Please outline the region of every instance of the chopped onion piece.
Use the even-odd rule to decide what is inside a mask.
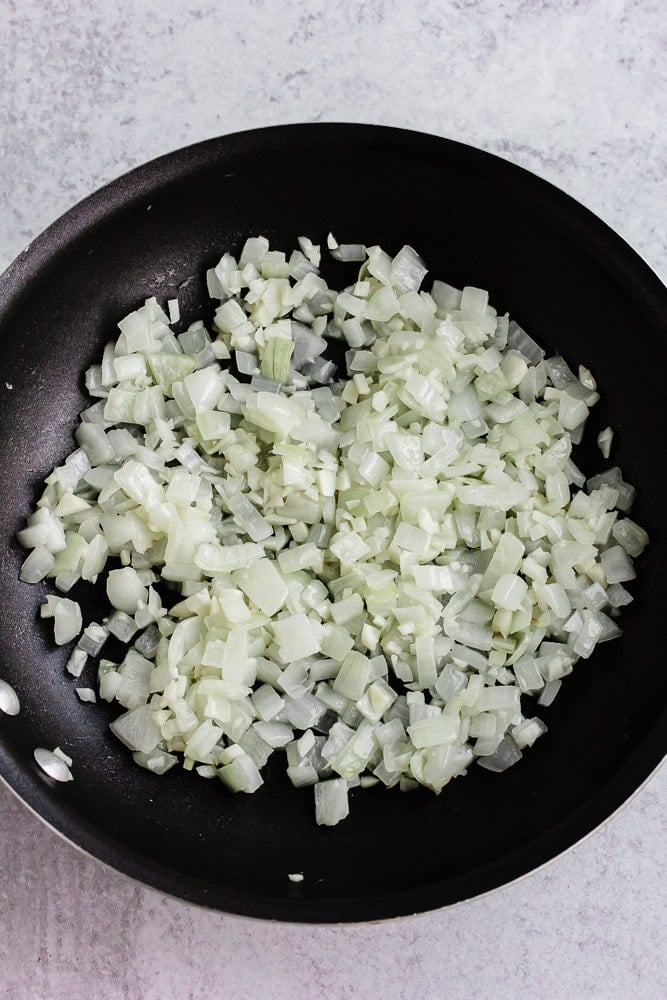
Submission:
[[[627,517],[616,522],[612,528],[612,535],[630,557],[635,558],[642,554],[649,541],[648,534],[638,525]]]
[[[54,620],[55,643],[59,645],[65,645],[78,635],[82,626],[82,616],[79,604],[66,598],[49,596],[46,602]]]
[[[598,446],[604,458],[608,460],[610,453],[614,434],[610,427],[607,427],[598,434],[597,441]]]
[[[606,579],[609,584],[624,583],[635,578],[636,573],[629,557],[624,549],[619,545],[614,545],[602,553],[600,558],[601,564],[605,574]]]
[[[72,652],[67,662],[66,668],[69,673],[76,678],[80,677],[86,665],[88,658],[88,653],[83,649],[77,646]]]
[[[77,695],[82,702],[87,703],[95,703],[97,699],[94,689],[85,687],[77,687],[75,690]]]
[[[339,778],[320,782],[314,786],[316,821],[318,825],[333,826],[349,815],[348,790],[347,782],[343,779]]]
[[[77,644],[77,648],[87,654],[93,656],[97,656],[101,650],[108,637],[109,633],[105,627],[93,622],[83,632]]]
[[[148,594],[136,571],[130,567],[126,567],[119,569],[111,570],[107,577],[107,594],[110,602],[117,610],[122,611],[129,615],[135,614],[140,602],[147,602]]]
[[[147,753],[155,749],[161,737],[160,731],[152,720],[152,710],[149,705],[142,705],[131,710],[120,716],[110,724],[111,731],[131,750]]]
[[[509,347],[517,350],[533,364],[538,364],[545,356],[544,350],[515,322],[511,321],[508,328],[507,343]]]
[[[20,578],[23,583],[36,583],[40,581],[50,574],[55,565],[55,559],[53,554],[43,546],[40,545],[35,547],[23,563],[20,572]]]
[[[68,782],[73,780],[73,776],[67,763],[53,751],[39,747],[34,750],[34,759],[38,765],[47,776],[58,782]]]
[[[532,745],[547,729],[543,722],[536,718],[531,719],[525,719],[511,730],[511,736],[519,750]]]
[[[478,764],[485,769],[499,773],[507,769],[515,764],[521,759],[522,755],[521,751],[512,738],[508,736],[500,742],[497,748],[490,754],[478,757]]]
[[[263,784],[263,780],[257,767],[248,755],[244,754],[218,770],[219,777],[231,791],[236,792],[253,793]]]
[[[10,716],[15,716],[19,714],[20,710],[20,702],[17,694],[12,686],[2,679],[0,679],[0,711]]]
[[[340,261],[353,262],[355,261],[360,262],[366,260],[366,247],[361,244],[341,244],[331,249],[331,256],[335,259]]]
[[[562,683],[561,679],[554,679],[546,684],[538,699],[538,704],[545,707],[551,706],[559,690]]]

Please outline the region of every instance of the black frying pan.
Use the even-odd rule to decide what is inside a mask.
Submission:
[[[20,716],[0,718],[0,774],[48,824],[104,862],[168,893],[226,911],[283,920],[357,921],[422,911],[468,898],[514,879],[562,852],[610,815],[655,768],[665,751],[665,639],[667,576],[664,562],[667,291],[640,258],[602,222],[561,192],[522,169],[467,146],[421,134],[373,126],[305,125],[253,131],[209,141],[161,158],[126,175],[78,205],[37,238],[0,279],[0,480],[4,491],[0,511],[0,674],[16,687],[23,706]],[[651,533],[653,545],[640,563],[635,602],[624,616],[625,635],[577,666],[551,708],[539,711],[551,730],[511,771],[498,776],[474,767],[437,797],[424,790],[407,795],[380,789],[352,792],[351,818],[333,829],[316,827],[311,790],[292,790],[278,761],[258,794],[232,796],[222,787],[176,769],[161,779],[141,770],[108,731],[113,708],[79,704],[64,668],[65,650],[56,650],[37,612],[45,590],[17,582],[21,554],[13,539],[36,497],[42,479],[72,448],[71,434],[84,399],[81,373],[97,358],[120,317],[154,292],[162,299],[179,293],[184,323],[210,310],[201,274],[226,250],[238,250],[247,236],[264,233],[277,248],[291,249],[300,233],[322,241],[330,229],[342,240],[379,243],[394,253],[406,241],[422,252],[434,277],[488,288],[499,311],[508,310],[542,345],[594,370],[604,397],[592,414],[589,441],[609,422],[616,431],[614,457],[640,492],[634,515]],[[37,770],[32,748],[58,744],[73,755],[75,782],[57,786]],[[593,444],[580,448],[580,462],[592,475],[604,465]],[[88,619],[103,614],[103,601],[93,589],[80,593]],[[350,276],[332,267],[326,276],[334,282]],[[306,876],[300,885],[287,880],[297,870]]]

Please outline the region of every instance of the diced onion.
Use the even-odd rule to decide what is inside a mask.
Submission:
[[[520,325],[496,313],[485,290],[470,286],[460,290],[439,281],[422,290],[427,268],[415,250],[405,245],[393,258],[379,247],[337,242],[330,233],[326,243],[340,263],[361,262],[355,281],[335,294],[319,274],[320,248],[305,236],[289,258],[261,236],[248,238],[238,260],[227,252],[207,275],[208,291],[217,302],[211,331],[200,320],[176,336],[169,326],[181,322],[178,300],[167,301],[168,316],[153,297],[119,322],[119,336],[85,375],[88,392],[99,400],[82,412],[74,453],[47,478],[44,494],[17,539],[30,552],[19,573],[27,584],[51,578],[62,593],[103,576],[111,609],[103,624],[88,623],[68,658],[67,671],[79,679],[110,637],[133,647],[96,667],[99,697],[125,708],[110,727],[141,767],[161,776],[180,762],[203,778],[217,777],[231,792],[257,792],[268,757],[284,753],[288,778],[295,788],[314,786],[316,822],[331,827],[348,815],[350,788],[425,786],[437,793],[476,761],[488,771],[502,772],[547,730],[542,720],[522,715],[522,694],[547,709],[576,662],[620,634],[617,611],[633,599],[626,587],[649,536],[627,515],[636,493],[615,467],[587,480],[571,456],[599,394],[591,373],[545,352]],[[76,600],[49,595],[41,615],[54,618],[56,643],[67,644],[81,634],[82,616]],[[70,759],[60,751],[36,750],[35,760],[55,781],[71,780]],[[20,710],[15,691],[0,680],[0,709],[11,716]],[[326,354],[332,341],[345,351],[346,374]],[[609,456],[613,432],[608,428],[597,438],[602,455]],[[95,690],[83,684],[74,689],[82,702],[96,702]]]

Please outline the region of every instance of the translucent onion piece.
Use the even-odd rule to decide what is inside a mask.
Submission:
[[[17,694],[13,687],[0,678],[0,711],[10,716],[15,716],[19,714],[20,710],[20,702]]]
[[[52,779],[59,782],[68,782],[73,780],[73,776],[67,763],[54,753],[54,752],[44,748],[36,748],[33,753],[34,758],[39,767]]]

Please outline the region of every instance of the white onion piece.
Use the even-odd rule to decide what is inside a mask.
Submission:
[[[515,764],[520,760],[522,755],[521,751],[510,737],[506,737],[493,752],[487,755],[480,756],[478,762],[480,766],[488,770],[499,773],[507,769]]]
[[[336,247],[331,249],[331,256],[335,259],[341,261],[352,262],[356,261],[361,262],[366,259],[366,247],[361,244],[340,244]]]
[[[601,553],[601,562],[608,584],[624,583],[635,578],[636,573],[629,557],[624,549],[619,545],[615,545]]]
[[[67,782],[73,780],[73,776],[67,763],[53,752],[44,748],[36,748],[33,753],[34,758],[39,767],[52,779],[59,782]]]
[[[19,714],[20,710],[20,702],[17,693],[11,685],[2,679],[0,679],[0,711],[10,716],[15,716]]]
[[[53,751],[54,756],[63,761],[68,767],[72,766],[73,762],[72,758],[68,755],[58,746],[56,746]]]
[[[316,821],[319,825],[334,826],[349,814],[348,787],[345,780],[339,778],[320,782],[314,786],[315,800]]]
[[[36,546],[23,563],[20,572],[20,578],[23,583],[36,583],[40,581],[50,574],[55,565],[55,559],[52,553],[42,546]]]
[[[129,567],[110,571],[107,578],[107,593],[110,602],[117,610],[122,611],[129,615],[135,614],[140,602],[147,600],[148,594],[146,589],[142,584],[135,570]]]
[[[147,753],[155,749],[161,737],[160,731],[155,725],[152,719],[152,712],[148,706],[144,705],[129,711],[112,722],[110,728],[121,741],[132,750]]]
[[[507,337],[507,345],[519,351],[533,364],[537,364],[544,358],[545,354],[544,350],[515,322],[511,321],[509,325]]]
[[[63,645],[68,643],[79,634],[82,626],[82,616],[80,607],[78,603],[66,598],[50,596],[47,599],[48,613],[43,613],[43,617],[54,617],[54,635],[56,644]]]
[[[610,427],[607,427],[598,434],[597,441],[598,446],[604,458],[608,460],[610,453],[614,434]]]
[[[66,664],[66,669],[72,676],[76,678],[80,677],[87,662],[89,654],[80,648],[75,648],[72,652]]]
[[[76,693],[80,700],[85,703],[94,703],[98,700],[94,689],[85,687],[75,688]]]

